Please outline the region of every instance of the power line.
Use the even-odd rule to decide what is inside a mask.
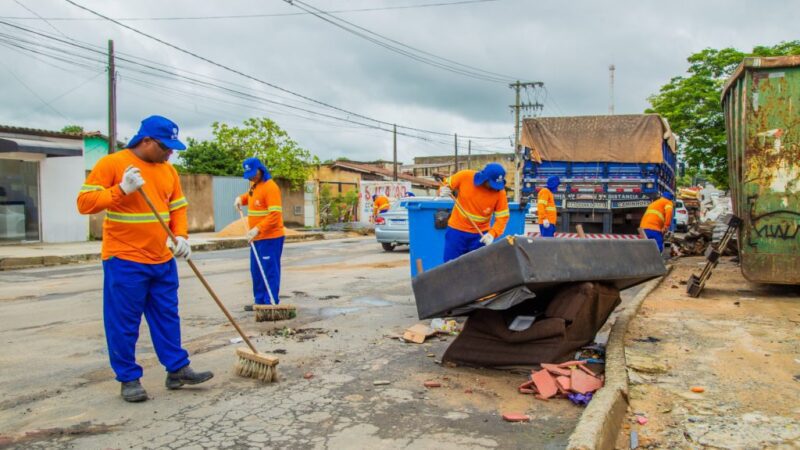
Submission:
[[[263,80],[243,72],[190,51],[134,28],[77,3],[71,0],[64,1],[133,32],[190,56],[232,73],[236,74],[252,81],[316,104],[345,114],[386,126],[391,126],[395,123],[375,119],[368,116],[344,109],[293,91]],[[49,36],[45,33],[34,31],[12,23],[0,21],[8,26],[23,30],[69,44],[76,45],[53,36]],[[443,136],[449,136],[453,134],[400,125],[396,125],[406,130],[438,135]],[[495,138],[482,136],[464,136],[464,138],[480,139]]]
[[[286,2],[326,22],[351,34],[355,35],[386,49],[415,60],[438,68],[484,81],[505,84],[516,78],[488,71],[461,63],[421,50],[385,36],[328,13],[300,0],[283,0]]]
[[[306,12],[297,12],[293,13],[277,13],[229,15],[203,16],[183,16],[161,17],[121,17],[115,19],[121,21],[178,21],[211,20],[252,19],[275,17],[302,16],[311,14]],[[415,9],[481,3],[495,2],[501,0],[463,0],[459,1],[419,4],[366,8],[350,9],[330,10],[325,12],[335,14],[369,12],[392,10]],[[22,16],[0,16],[0,18],[6,19],[23,20],[34,20],[38,19],[56,21],[91,21],[106,20],[101,18],[69,17],[42,17],[37,15],[37,18]]]

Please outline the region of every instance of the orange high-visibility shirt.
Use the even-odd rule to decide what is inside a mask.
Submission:
[[[250,191],[240,197],[242,204],[248,206],[248,223],[251,228],[258,226],[260,232],[253,240],[258,240],[278,238],[285,235],[282,210],[282,203],[280,189],[273,179],[270,179],[252,186]]]
[[[166,245],[167,235],[141,195],[135,192],[125,195],[119,186],[126,168],[131,165],[138,167],[145,182],[142,188],[175,235],[188,237],[187,201],[182,191],[178,174],[170,163],[151,163],[140,160],[129,148],[101,158],[87,177],[78,195],[77,206],[81,214],[92,214],[107,211],[103,226],[102,251],[101,255],[103,260],[114,257],[145,264],[157,264],[169,261],[173,256]]]
[[[542,224],[546,218],[553,226],[557,223],[557,212],[552,191],[545,187],[540,190],[537,196],[537,219],[539,224]]]
[[[663,232],[667,230],[671,224],[673,212],[673,205],[671,200],[662,197],[652,202],[648,207],[640,222],[640,228]]]
[[[448,178],[445,182],[453,191],[458,191],[457,199],[464,211],[455,206],[448,222],[448,226],[467,233],[478,233],[464,214],[470,217],[482,232],[488,232],[495,238],[503,234],[509,218],[509,210],[508,201],[504,190],[498,191],[482,186],[476,186],[473,181],[476,171],[472,170],[462,170]],[[494,225],[490,227],[490,223],[493,213],[495,220]]]
[[[390,200],[385,196],[378,196],[374,202],[373,209],[373,214],[376,215],[380,213],[388,211],[390,208]]]

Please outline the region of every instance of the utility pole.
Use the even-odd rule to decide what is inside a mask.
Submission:
[[[397,132],[396,123],[393,127],[393,180],[398,182],[398,171],[397,150]]]
[[[514,164],[515,169],[514,184],[514,201],[520,201],[520,169],[521,165],[520,130],[520,110],[534,110],[535,111],[543,109],[543,105],[538,102],[520,103],[520,93],[521,89],[543,87],[544,82],[524,82],[516,81],[508,86],[515,90],[515,104],[510,106],[514,110],[515,118]]]
[[[471,140],[469,140],[468,143],[468,152],[467,165],[467,169],[471,169]]]
[[[609,115],[615,115],[614,108],[614,85],[615,69],[615,65],[612,64],[608,66],[609,72],[609,110],[608,108]]]
[[[457,134],[454,134],[454,143],[455,161],[455,165],[453,174],[457,172],[458,172],[459,168],[458,153],[458,141]]]
[[[115,153],[117,140],[116,135],[116,84],[115,69],[114,48],[114,44],[113,40],[109,40],[108,43],[108,131],[108,154]]]

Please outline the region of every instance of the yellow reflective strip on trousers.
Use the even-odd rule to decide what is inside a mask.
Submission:
[[[106,215],[106,219],[110,221],[125,223],[155,223],[159,221],[153,213],[126,213],[107,211]],[[170,219],[169,212],[160,212],[159,214],[164,221],[169,221]]]
[[[656,210],[651,209],[647,209],[649,210],[646,210],[645,215],[649,214],[653,214],[660,218],[662,222],[665,220],[664,215],[660,212]]]

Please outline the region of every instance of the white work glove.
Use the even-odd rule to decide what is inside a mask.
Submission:
[[[181,257],[185,259],[189,259],[191,255],[191,248],[189,244],[187,239],[181,236],[177,236],[174,244],[171,239],[168,239],[168,245],[175,257]]]
[[[139,169],[130,164],[126,169],[123,175],[122,181],[119,185],[121,189],[126,195],[136,191],[143,186],[144,182]]]
[[[486,233],[481,237],[480,242],[487,246],[492,244],[494,240],[494,236],[489,233]]]
[[[260,232],[259,228],[258,227],[254,227],[248,231],[247,235],[247,239],[250,241],[252,241]]]
[[[242,202],[241,197],[237,196],[234,202],[234,208],[238,210],[241,210],[242,208]]]
[[[542,224],[545,228],[549,228],[550,226],[550,221],[548,219],[544,219]]]
[[[452,195],[452,191],[449,186],[443,186],[440,188],[439,195],[441,197],[449,197]]]

